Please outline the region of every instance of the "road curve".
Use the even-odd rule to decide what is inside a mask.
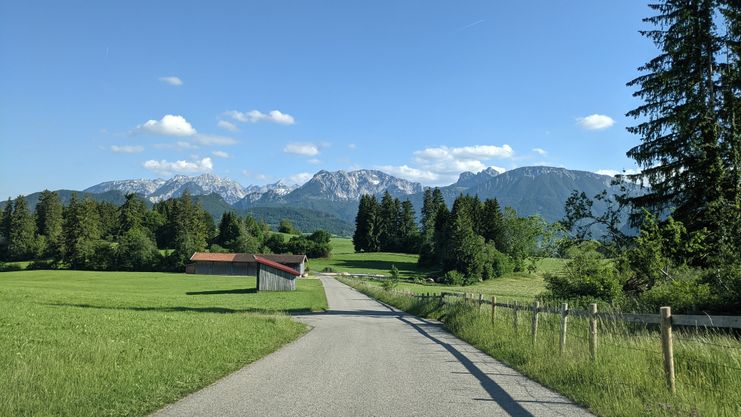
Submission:
[[[298,317],[314,328],[308,334],[278,351],[155,413],[154,417],[305,416],[539,416],[592,416],[587,411],[558,394],[525,377],[443,330],[440,323],[422,319],[388,307],[329,277],[321,277],[329,304],[329,311]]]

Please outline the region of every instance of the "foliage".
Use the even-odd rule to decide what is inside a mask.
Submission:
[[[399,271],[395,265],[391,265],[390,276],[386,279],[384,279],[381,283],[382,288],[386,291],[390,291],[394,289],[398,286],[400,279]]]
[[[23,270],[21,266],[15,263],[10,263],[0,262],[0,272],[7,272],[18,271]]]
[[[300,234],[300,231],[295,228],[292,222],[288,219],[282,219],[280,222],[278,230],[280,233],[291,234]]]
[[[15,200],[9,222],[9,228],[7,236],[7,258],[10,260],[17,260],[33,258],[36,254],[38,249],[35,237],[36,225],[32,216],[27,207],[26,200],[23,196],[19,196]]]
[[[446,272],[442,278],[441,283],[445,284],[450,285],[460,286],[467,285],[468,278],[462,273],[455,270],[451,270]]]
[[[132,271],[154,271],[159,269],[161,261],[161,257],[160,253],[151,237],[140,226],[127,230],[120,240],[115,252],[117,262],[115,266],[117,270]]]
[[[557,300],[598,300],[610,302],[620,299],[622,292],[622,284],[621,279],[612,262],[607,261],[602,254],[597,251],[600,243],[592,241],[586,241],[574,246],[567,251],[569,259],[561,273],[553,274],[546,274],[545,278],[548,297]]]
[[[401,202],[398,198],[393,198],[387,190],[379,204],[375,196],[365,195],[361,196],[356,217],[356,229],[352,239],[356,252],[388,252],[417,253],[419,249],[419,232],[416,222],[412,203],[408,201]]]

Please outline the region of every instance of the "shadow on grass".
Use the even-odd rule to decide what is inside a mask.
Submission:
[[[226,314],[253,313],[259,313],[274,314],[278,313],[295,314],[305,314],[312,313],[312,310],[304,308],[286,309],[276,309],[254,308],[249,307],[236,309],[221,307],[197,307],[175,306],[168,307],[164,306],[143,307],[127,306],[105,306],[86,304],[58,303],[49,303],[44,305],[59,307],[70,307],[91,309],[129,311],[148,312],[165,312],[163,313],[176,312],[209,313]]]
[[[186,292],[186,295],[212,295],[235,294],[250,294],[257,293],[257,288],[246,288],[244,289],[217,290],[204,291],[200,291]]]

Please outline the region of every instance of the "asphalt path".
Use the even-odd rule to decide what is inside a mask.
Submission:
[[[302,315],[297,318],[313,327],[309,333],[278,351],[153,414],[157,417],[305,416],[447,416],[592,416],[587,411],[558,394],[527,378],[445,331],[440,323],[416,317],[386,306],[329,277],[321,276],[330,309],[326,312]]]

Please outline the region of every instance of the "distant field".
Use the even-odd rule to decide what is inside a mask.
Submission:
[[[331,243],[333,248],[331,257],[328,259],[310,259],[309,264],[311,271],[316,272],[321,272],[324,268],[329,267],[338,272],[380,274],[388,274],[393,264],[399,269],[402,277],[413,277],[426,272],[417,266],[418,255],[414,254],[386,253],[382,252],[378,253],[355,253],[351,239],[347,238],[332,237]]]
[[[307,328],[280,312],[325,309],[327,303],[319,280],[300,279],[297,292],[271,293],[255,293],[255,278],[187,275],[182,274],[62,271],[24,271],[0,273],[0,393],[0,416],[142,416],[195,390],[273,351],[304,333]]]
[[[461,292],[480,293],[502,297],[503,300],[511,300],[530,301],[545,290],[544,273],[560,271],[566,261],[562,259],[547,258],[538,261],[536,272],[532,274],[526,273],[512,273],[496,279],[490,280],[471,286],[446,286],[438,284],[420,284],[408,282],[399,283],[398,289],[419,293]],[[355,253],[351,239],[334,237],[331,242],[333,247],[331,259],[311,259],[309,263],[311,271],[320,272],[326,267],[330,267],[337,272],[380,274],[388,275],[392,265],[396,266],[400,271],[402,278],[412,278],[425,276],[429,271],[421,269],[417,266],[418,255],[391,253]],[[381,283],[370,281],[375,286]]]

